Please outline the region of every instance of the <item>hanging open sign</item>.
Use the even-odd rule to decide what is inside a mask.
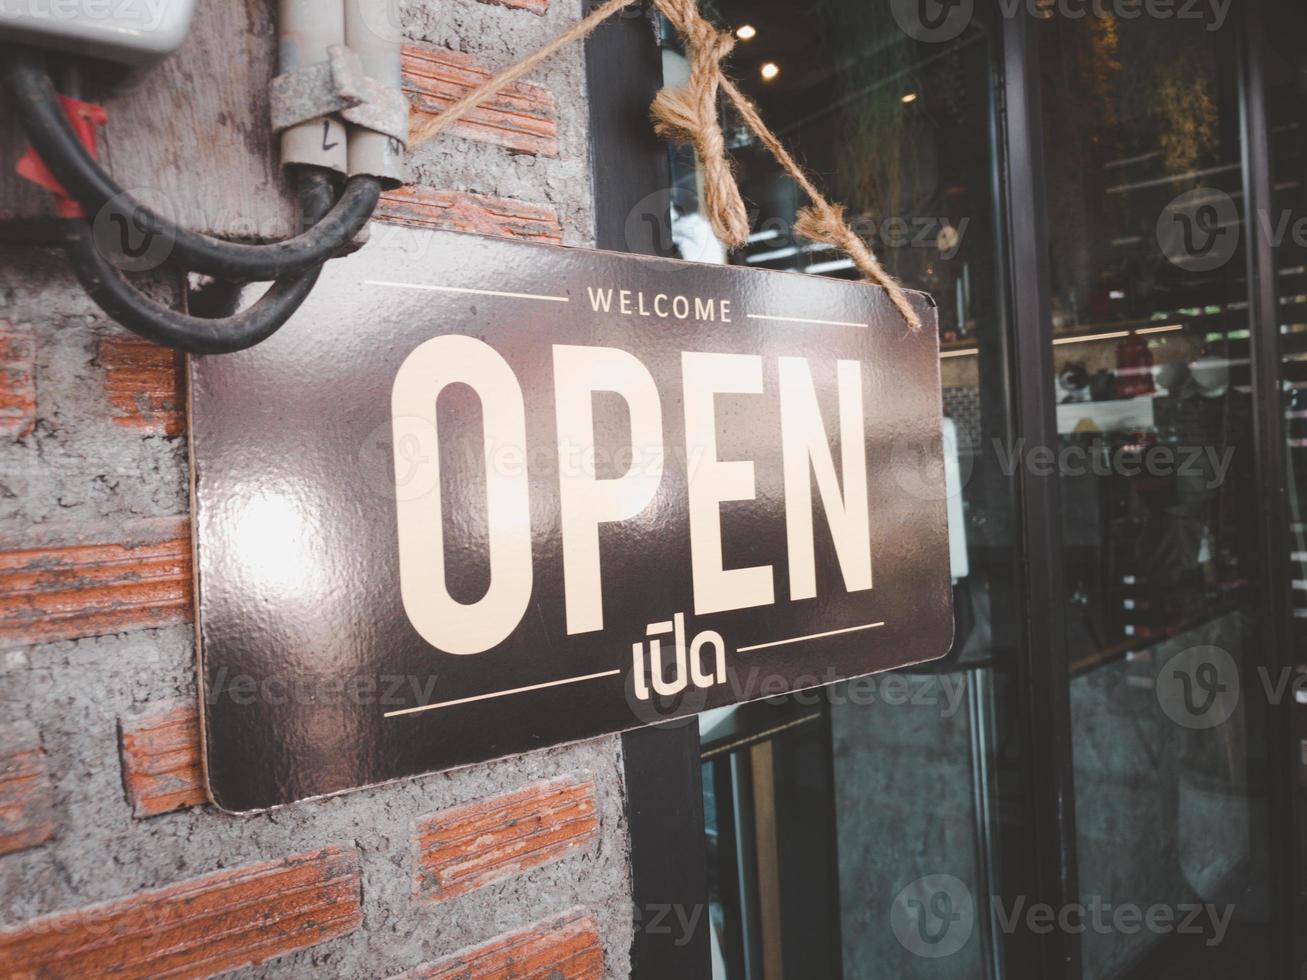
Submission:
[[[928,297],[912,295],[926,328],[911,333],[878,287],[804,276],[382,227],[367,248],[327,266],[319,286],[286,329],[252,351],[191,361],[191,420],[207,778],[214,801],[228,810],[251,810],[608,733],[931,659],[948,652],[952,621],[936,319]]]

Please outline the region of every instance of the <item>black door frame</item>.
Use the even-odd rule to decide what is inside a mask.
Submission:
[[[1020,591],[1024,621],[1014,671],[1020,693],[1018,727],[1026,739],[1020,813],[1004,817],[1023,847],[1003,846],[1003,890],[1058,907],[1078,901],[1070,696],[1062,583],[1060,490],[1057,478],[1023,474],[1013,488],[1021,534]],[[1031,445],[1057,446],[1037,28],[1028,16],[1004,17],[992,8],[1001,49],[995,61],[998,208],[1007,280],[1006,375],[1012,402],[1012,435]],[[636,930],[632,950],[632,975],[636,980],[711,976],[698,726],[682,724],[630,732],[623,736]],[[645,4],[605,23],[586,43],[597,247],[666,255],[670,179],[665,148],[652,136],[646,110],[662,79],[656,25]],[[1279,391],[1279,311],[1274,251],[1263,235],[1249,234],[1248,260],[1255,416],[1254,438],[1263,547],[1263,619],[1267,670],[1291,669],[1288,559],[1273,546],[1289,539],[1285,431]],[[1300,889],[1296,786],[1300,777],[1292,699],[1274,707],[1269,728],[1271,848],[1286,859],[1274,863],[1273,902],[1278,945],[1276,977],[1293,978],[1303,949],[1294,925],[1304,909]],[[1264,0],[1235,4],[1240,39],[1241,129],[1247,214],[1270,208],[1272,189],[1263,72]],[[1009,975],[1081,980],[1079,937],[1054,930],[1046,935],[1012,934],[1003,940]],[[698,926],[689,936],[640,927],[661,910],[676,907]]]
[[[1025,783],[1020,797],[1027,811],[1013,832],[1029,834],[1023,851],[1006,848],[1001,860],[1021,863],[1021,872],[1004,875],[1005,886],[1026,884],[1030,900],[1059,908],[1079,900],[1076,850],[1069,683],[1061,541],[1062,523],[1060,479],[1055,475],[1037,476],[1023,466],[1015,487],[1020,534],[1018,587],[1024,628],[1019,638],[1015,669],[1018,697],[1008,708],[1019,713],[1017,729],[1025,735]],[[1000,198],[1008,292],[1015,436],[1027,445],[1058,448],[1046,218],[1038,39],[1030,16],[997,17],[1001,42],[999,157]],[[1054,929],[1039,937],[1020,930],[1007,939],[1009,963],[1020,965],[1014,974],[1080,980],[1080,937]]]
[[[1280,378],[1280,298],[1274,245],[1260,230],[1255,216],[1273,209],[1273,181],[1264,69],[1266,0],[1245,0],[1234,5],[1239,63],[1240,138],[1242,146],[1254,414],[1253,443],[1261,533],[1260,642],[1245,664],[1250,681],[1255,668],[1265,668],[1272,677],[1307,666],[1307,651],[1293,655],[1290,562],[1280,543],[1291,540],[1286,433]],[[1040,479],[1023,473],[1017,489],[1023,538],[1025,632],[1016,667],[1023,692],[1020,722],[1029,739],[1026,766],[1030,856],[1006,854],[1004,884],[1028,882],[1034,900],[1059,905],[1079,901],[1066,623],[1060,541],[1062,521],[1057,478]],[[1021,15],[1002,18],[1000,176],[1013,348],[1009,372],[1015,390],[1017,434],[1029,445],[1057,446],[1047,239],[1045,226],[1042,111],[1039,80],[1040,53],[1035,19]],[[1293,697],[1270,705],[1267,739],[1270,853],[1283,859],[1272,861],[1270,888],[1275,945],[1272,976],[1298,978],[1306,960],[1307,941],[1296,928],[1307,908],[1303,890],[1307,880],[1298,794],[1307,753],[1307,717],[1298,718]],[[1083,976],[1078,936],[1054,930],[1031,947],[1026,935],[1009,936],[1009,964],[1023,964],[1012,976],[1034,975],[1076,980]],[[1022,972],[1034,962],[1038,973]]]
[[[1270,215],[1275,203],[1264,60],[1266,49],[1265,0],[1247,0],[1238,6],[1239,92],[1245,213],[1251,367],[1253,395],[1254,456],[1257,473],[1257,500],[1264,546],[1261,550],[1261,633],[1266,655],[1263,665],[1272,677],[1287,676],[1307,655],[1293,655],[1291,581],[1289,555],[1282,544],[1291,540],[1291,513],[1289,503],[1287,433],[1281,381],[1280,300],[1276,250],[1256,216]],[[1297,927],[1305,908],[1300,888],[1303,877],[1297,786],[1302,777],[1302,759],[1296,745],[1304,733],[1295,713],[1295,700],[1290,697],[1271,707],[1268,723],[1268,760],[1267,785],[1272,853],[1283,857],[1272,861],[1271,902],[1278,976],[1297,977],[1303,964],[1304,942]]]

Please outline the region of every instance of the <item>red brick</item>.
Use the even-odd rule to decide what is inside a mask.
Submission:
[[[0,548],[0,645],[29,644],[157,627],[191,620],[191,551],[188,521],[173,518],[129,521],[117,528],[116,541],[79,540],[70,544]]]
[[[0,855],[38,846],[52,839],[55,833],[53,789],[48,776],[46,757],[36,730],[26,722],[0,726]]]
[[[447,130],[448,134],[502,146],[517,151],[556,158],[559,152],[555,102],[551,92],[538,85],[518,81],[475,108]],[[407,44],[403,50],[404,86],[417,122],[440,112],[494,75],[465,53],[426,45]]]
[[[35,421],[35,397],[34,340],[29,330],[17,326],[6,320],[0,320],[0,436],[6,436],[16,440],[24,438],[32,431]]]
[[[595,785],[587,773],[541,781],[511,793],[484,798],[423,818],[417,828],[418,856],[415,895],[435,901],[446,900],[560,859],[598,839]]]
[[[353,849],[328,848],[280,860],[230,869],[112,902],[37,919],[0,934],[0,959],[7,977],[205,977],[251,965],[340,936],[355,929],[361,922],[361,886],[358,855]]]
[[[416,968],[407,975],[412,980],[527,980],[599,980],[604,974],[602,945],[595,922],[589,915],[578,909],[552,920],[535,924],[519,931],[501,936],[480,945]]]
[[[507,7],[529,11],[538,15],[542,15],[547,11],[548,5],[548,0],[482,0],[482,2],[490,3]]]
[[[120,719],[119,726],[123,784],[136,818],[144,818],[204,803],[207,799],[203,777],[198,709],[195,704],[187,702],[164,705],[132,719]]]
[[[176,352],[131,335],[113,335],[100,340],[97,359],[105,372],[105,390],[117,424],[173,437],[182,433],[184,426],[182,387],[182,357]]]
[[[437,190],[418,186],[407,186],[383,194],[377,213],[380,220],[417,227],[451,230],[546,243],[559,243],[562,239],[562,228],[557,212],[550,206],[475,194]]]

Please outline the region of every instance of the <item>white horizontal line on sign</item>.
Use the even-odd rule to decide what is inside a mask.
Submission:
[[[866,329],[868,325],[866,323],[817,319],[753,314],[746,314],[747,318],[752,319],[796,323],[853,327]]]
[[[471,288],[372,280],[365,280],[365,285],[371,285],[431,291],[493,296],[497,297],[525,299],[555,302],[571,302],[569,297],[487,290]]]
[[[757,650],[802,642],[881,627],[885,625],[884,621],[814,634],[774,641],[738,648],[737,653],[745,653]]]
[[[538,684],[482,694],[453,700],[383,713],[386,718],[413,714],[538,690],[611,676],[621,673],[618,669],[551,681]]]

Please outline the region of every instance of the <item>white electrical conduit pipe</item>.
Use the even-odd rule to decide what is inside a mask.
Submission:
[[[279,72],[285,74],[328,60],[328,47],[346,44],[345,21],[345,4],[357,4],[360,0],[280,0],[278,30]],[[349,172],[349,143],[345,123],[336,116],[324,116],[287,128],[281,135],[281,160],[284,165],[307,165],[327,168],[343,174]]]
[[[396,20],[398,4],[395,0],[345,0],[344,23],[345,43],[360,58],[365,73],[372,79],[397,92],[402,92],[401,29]],[[389,184],[403,181],[404,149],[400,142],[382,133],[352,125],[348,129],[348,166],[350,174],[367,174],[381,178]]]

